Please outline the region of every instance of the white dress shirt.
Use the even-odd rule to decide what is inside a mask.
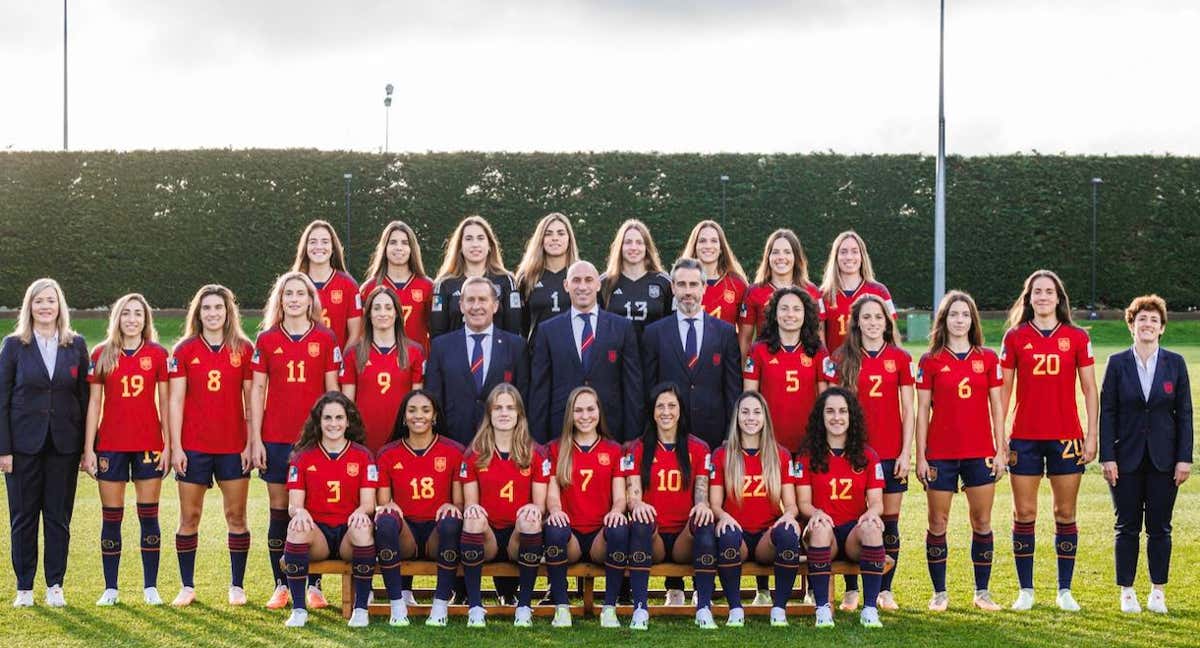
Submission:
[[[594,338],[598,338],[598,333],[597,329],[598,323],[598,306],[594,304],[589,311],[581,311],[572,306],[569,311],[575,344],[581,360],[583,360],[582,343],[583,327],[583,320],[578,316],[582,314],[589,318]]]
[[[704,314],[703,311],[694,316],[687,316],[681,311],[676,311],[677,321],[681,344],[681,348],[686,351],[686,344],[689,327],[686,320],[690,318],[695,319],[696,341],[696,350],[698,355],[702,347]]]
[[[46,368],[48,374],[52,379],[55,371],[58,349],[60,339],[57,331],[51,338],[46,338],[35,332],[34,337],[43,362]]]
[[[1160,349],[1157,349],[1143,362],[1135,347],[1133,352],[1139,380],[1143,395],[1145,400],[1149,401]]]
[[[481,341],[483,357],[483,374],[486,378],[490,363],[490,359],[494,337],[494,323],[481,331],[474,331],[468,327],[464,327],[465,334],[467,360],[468,368],[470,367],[473,354],[475,341],[472,335],[481,334],[485,336]]]

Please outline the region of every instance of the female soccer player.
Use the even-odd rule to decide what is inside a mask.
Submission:
[[[1082,475],[1087,464],[1095,459],[1098,446],[1099,397],[1089,334],[1073,324],[1068,296],[1059,277],[1050,270],[1037,270],[1026,279],[1022,292],[1010,311],[1001,357],[1003,379],[1002,404],[1006,411],[1015,385],[1016,405],[1008,449],[1014,506],[1012,541],[1020,590],[1012,610],[1029,610],[1034,603],[1033,572],[1038,494],[1043,473],[1049,478],[1053,497],[1058,575],[1057,605],[1067,612],[1081,609],[1070,592],[1078,537],[1075,514]],[[1084,396],[1087,419],[1086,437],[1080,425],[1075,398],[1076,376]]]
[[[369,293],[363,305],[370,321],[365,335],[347,348],[339,376],[342,391],[355,403],[361,414],[366,431],[365,444],[371,452],[378,452],[391,435],[399,410],[400,403],[410,390],[423,387],[423,369],[425,357],[421,346],[406,336],[398,293],[379,285]]]
[[[815,302],[806,292],[797,287],[787,287],[776,291],[768,304],[765,327],[759,339],[751,348],[744,364],[744,390],[762,393],[771,410],[776,441],[793,454],[800,447],[809,413],[818,394],[837,379],[833,364],[821,343],[818,333],[819,324]]]
[[[1008,456],[1004,444],[1004,411],[1001,399],[1002,375],[996,353],[984,347],[978,310],[973,299],[961,290],[947,292],[937,310],[928,352],[920,359],[917,380],[916,459],[917,475],[926,488],[929,525],[926,538],[926,555],[934,593],[928,609],[942,612],[949,606],[945,580],[947,554],[946,529],[953,496],[961,484],[966,494],[972,530],[971,554],[975,578],[974,606],[990,611],[1000,610],[988,591],[994,543],[990,520],[996,482],[1005,472]]]
[[[463,318],[459,303],[460,288],[467,277],[485,276],[496,286],[499,309],[495,317],[496,325],[510,332],[520,334],[524,308],[521,295],[512,274],[505,269],[499,242],[488,222],[480,216],[468,216],[461,221],[451,236],[435,283],[429,328],[430,338],[463,327]]]
[[[300,238],[291,271],[303,273],[311,280],[318,292],[320,305],[320,322],[334,333],[339,348],[358,339],[362,332],[362,306],[358,285],[348,273],[342,244],[333,226],[324,220],[314,220],[305,229]]]
[[[290,462],[287,481],[289,522],[284,555],[288,584],[292,592],[293,610],[285,625],[289,627],[303,627],[307,619],[305,592],[310,560],[340,559],[350,561],[354,590],[353,612],[348,623],[349,627],[365,627],[369,624],[368,601],[376,561],[371,516],[374,510],[379,471],[372,455],[362,444],[365,429],[353,402],[340,392],[330,391],[319,398],[308,416]]]
[[[320,323],[321,304],[315,287],[303,272],[288,272],[277,278],[269,298],[252,358],[253,380],[250,402],[250,435],[257,441],[255,462],[268,486],[270,513],[268,532],[268,547],[275,583],[275,590],[267,605],[268,609],[280,609],[287,605],[289,590],[279,566],[288,525],[286,484],[288,459],[310,408],[324,392],[336,390],[341,356],[334,334]],[[326,604],[318,586],[309,589],[309,608],[322,608]]]
[[[800,527],[798,523],[791,454],[776,442],[767,401],[758,392],[746,391],[738,397],[726,444],[714,452],[709,490],[709,502],[716,520],[718,573],[729,605],[728,627],[740,627],[745,624],[740,588],[742,562],[750,555],[761,564],[774,564],[775,585],[770,620],[772,626],[787,626],[786,605],[792,591],[799,564]],[[698,598],[710,600],[711,592],[699,593],[701,587],[711,588],[711,581],[703,582],[697,579]]]
[[[716,554],[712,511],[708,504],[709,454],[707,443],[688,434],[689,426],[681,407],[681,394],[673,382],[657,384],[647,401],[651,416],[641,439],[629,447],[622,468],[627,475],[627,494],[631,516],[629,532],[629,565],[634,608],[630,629],[646,629],[649,618],[647,606],[650,566],[665,560],[682,564],[694,563],[698,570],[708,569],[712,580],[712,566],[694,560],[695,556]],[[714,628],[709,600],[698,600],[696,622],[703,628]],[[683,605],[683,591],[668,592],[668,604]],[[694,537],[693,526],[707,529]]]
[[[384,228],[370,262],[368,277],[359,291],[364,310],[367,296],[378,286],[383,286],[395,293],[399,300],[405,334],[411,340],[421,345],[423,351],[428,352],[430,307],[432,302],[433,286],[424,269],[419,242],[413,229],[403,221],[393,221]]]
[[[680,255],[681,258],[694,258],[700,261],[707,284],[702,303],[706,312],[737,327],[738,313],[748,287],[745,272],[733,251],[721,226],[713,220],[703,220],[695,225]]]
[[[633,323],[635,333],[639,340],[644,327],[673,312],[673,298],[670,277],[664,272],[657,248],[646,225],[639,220],[629,219],[620,226],[610,246],[606,268],[600,279],[601,286],[599,300],[606,310],[624,317]]]
[[[126,481],[134,481],[140,530],[144,599],[150,606],[163,604],[157,589],[160,531],[158,519],[158,505],[163,475],[170,469],[168,415],[167,351],[158,344],[151,309],[141,294],[127,294],[114,302],[105,339],[93,350],[89,380],[91,384],[83,454],[80,468],[98,480],[102,507],[101,550],[105,589],[96,605],[111,606],[118,602],[118,571],[121,554],[121,525],[124,514]]]
[[[435,593],[426,626],[445,626],[459,559],[458,553],[462,526],[462,487],[453,481],[463,459],[463,448],[442,433],[444,423],[440,408],[430,393],[419,388],[408,393],[402,403],[391,440],[379,453],[378,464],[381,468],[375,520],[379,564],[391,606],[391,626],[408,626],[407,601],[412,599],[412,593],[404,589],[400,572],[400,560],[405,559],[426,559],[436,556],[438,567]]]
[[[805,528],[809,575],[816,601],[816,627],[833,627],[834,621],[829,602],[829,584],[831,561],[839,556],[858,561],[865,591],[865,599],[859,622],[866,627],[882,627],[875,604],[886,562],[883,538],[884,524],[880,517],[883,507],[884,470],[877,455],[867,444],[866,419],[853,394],[842,387],[832,387],[819,397],[810,417],[803,451],[798,459],[797,498],[801,515],[809,520]]]
[[[897,314],[888,289],[876,280],[865,243],[855,231],[844,231],[834,239],[824,271],[820,290],[824,303],[823,309],[825,326],[824,339],[831,352],[837,350],[845,339],[852,318],[851,307],[858,297],[865,294],[875,294],[883,300],[890,317],[896,318]]]
[[[246,415],[250,402],[252,345],[243,332],[237,302],[230,289],[211,283],[200,288],[189,303],[183,339],[175,345],[169,364],[169,399],[168,416],[171,439],[171,461],[176,476],[180,506],[180,519],[174,542],[183,586],[171,605],[188,606],[195,600],[194,575],[199,525],[207,491],[215,481],[221,492],[231,568],[231,584],[227,596],[230,605],[244,605],[247,599],[243,584],[251,536],[245,520],[250,471],[262,451],[258,436],[248,435]]]
[[[468,627],[485,627],[485,612],[482,605],[481,576],[483,563],[498,560],[515,561],[519,564],[520,582],[514,627],[532,627],[531,597],[542,555],[542,514],[544,510],[551,463],[535,445],[530,436],[522,398],[515,387],[502,382],[491,391],[486,404],[487,415],[464,458],[456,479],[462,486],[465,507],[460,549],[468,598]]]
[[[739,343],[742,355],[746,356],[752,343],[759,338],[766,325],[768,303],[777,290],[789,287],[798,287],[808,294],[817,306],[817,317],[821,320],[825,319],[823,303],[819,289],[809,279],[807,258],[797,235],[791,229],[777,229],[767,239],[760,264],[756,272],[755,283],[747,289],[740,308],[738,320]]]
[[[585,557],[594,563],[605,565],[606,592],[600,620],[602,628],[620,627],[615,608],[624,577],[629,547],[629,532],[626,517],[626,499],[625,476],[621,470],[621,447],[609,437],[596,391],[587,386],[575,388],[568,397],[562,435],[548,446],[548,453],[553,464],[553,476],[548,485],[546,523],[544,529],[545,556],[552,601],[556,606],[552,627],[570,627],[572,621],[568,603],[566,573],[568,566]]]
[[[903,496],[906,491],[915,420],[914,407],[914,374],[911,356],[898,345],[893,320],[888,316],[886,304],[878,295],[866,294],[857,299],[852,308],[847,340],[833,355],[841,385],[857,397],[865,418],[868,444],[879,455],[884,475],[882,520],[884,525],[883,541],[887,555],[898,561],[900,542],[898,522]],[[898,609],[891,591],[895,568],[884,575],[877,603],[879,608],[890,610]],[[849,586],[841,608],[848,611],[857,608],[857,589]]]
[[[545,320],[568,310],[571,304],[565,286],[567,268],[579,259],[576,237],[568,218],[562,213],[552,212],[541,219],[528,243],[523,257],[516,271],[516,283],[525,304],[521,333],[525,336],[531,350],[538,325]]]

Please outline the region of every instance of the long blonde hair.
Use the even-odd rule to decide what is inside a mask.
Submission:
[[[383,285],[378,283],[372,290],[364,301],[363,306],[364,317],[367,321],[363,329],[363,334],[350,348],[355,349],[356,371],[361,374],[369,358],[371,348],[375,344],[374,331],[370,313],[374,301],[382,296],[390,301],[394,307],[395,317],[393,328],[399,368],[403,370],[408,368],[409,359],[408,354],[410,345],[415,344],[406,337],[402,307],[396,294]]]
[[[471,449],[476,455],[476,468],[486,468],[496,453],[496,432],[491,421],[491,412],[498,398],[503,395],[508,395],[513,398],[517,412],[517,422],[512,434],[510,452],[510,456],[518,467],[524,469],[529,468],[533,457],[533,442],[530,433],[524,403],[518,390],[511,383],[499,383],[490,393],[485,403],[483,420],[471,444]]]
[[[610,298],[624,268],[624,261],[622,252],[623,240],[630,229],[637,230],[643,239],[646,250],[644,264],[646,273],[663,273],[663,268],[659,252],[647,226],[642,221],[635,219],[627,219],[618,229],[610,247],[605,272],[605,278],[601,288],[601,294],[606,302]]]
[[[203,330],[203,325],[201,319],[201,308],[203,300],[210,296],[218,296],[224,302],[226,317],[222,332],[223,343],[230,347],[232,353],[238,353],[249,347],[251,343],[242,328],[239,307],[234,294],[229,288],[218,284],[208,284],[201,287],[191,299],[187,311],[183,340],[201,337]]]
[[[952,290],[945,294],[937,309],[930,337],[929,352],[935,353],[948,344],[949,336],[947,322],[950,307],[955,303],[960,301],[967,304],[972,321],[967,337],[971,347],[982,347],[984,343],[980,314],[973,298],[966,291]]]
[[[721,225],[710,219],[706,219],[699,222],[694,226],[680,254],[680,258],[699,258],[696,249],[700,232],[705,228],[713,228],[717,233],[719,241],[720,252],[717,263],[718,272],[722,275],[731,274],[744,281],[746,280],[746,274],[735,254]],[[708,279],[717,279],[720,277],[708,277]]]
[[[153,323],[153,318],[151,308],[143,295],[136,293],[130,293],[119,298],[113,305],[111,311],[106,333],[106,337],[100,344],[101,351],[94,368],[94,373],[96,377],[102,380],[116,367],[123,350],[123,334],[120,327],[121,312],[131,303],[136,302],[144,309],[144,322],[141,334],[142,343],[157,343],[158,335]]]
[[[465,262],[462,256],[462,238],[466,227],[474,225],[482,228],[488,241],[489,248],[485,263],[486,271],[495,274],[502,274],[507,272],[503,263],[500,243],[488,221],[479,215],[471,215],[463,219],[454,230],[447,244],[446,251],[439,269],[437,280],[440,281],[446,278],[462,276],[465,272]]]
[[[31,283],[26,290],[13,334],[26,346],[32,342],[34,331],[32,308],[32,302],[35,296],[47,288],[52,288],[56,294],[59,310],[56,322],[56,327],[60,346],[70,346],[76,334],[70,325],[69,311],[62,288],[57,281],[51,278],[39,278]]]
[[[861,236],[851,229],[838,234],[832,243],[830,253],[824,268],[822,281],[820,289],[826,300],[836,304],[838,299],[842,298],[842,291],[846,289],[841,283],[837,260],[839,247],[848,239],[852,239],[856,241],[859,247],[861,259],[860,275],[863,283],[875,281],[875,275],[865,242]]]
[[[787,241],[792,250],[794,258],[792,273],[792,286],[806,287],[809,282],[808,261],[799,238],[791,229],[781,228],[776,230],[768,237],[764,246],[761,260],[755,276],[755,283],[762,285],[769,284],[773,278],[769,259],[774,243],[781,238]]]
[[[725,445],[724,472],[724,485],[726,497],[733,498],[740,506],[743,499],[743,480],[745,472],[744,459],[744,447],[737,413],[743,400],[753,399],[759,402],[764,414],[764,424],[760,435],[760,443],[758,451],[762,468],[762,481],[767,490],[769,501],[776,507],[780,507],[782,492],[782,484],[778,458],[779,447],[775,439],[771,417],[765,398],[757,391],[746,391],[741,394],[735,402],[734,410]]]
[[[328,221],[317,219],[308,224],[302,233],[297,246],[296,255],[291,270],[308,274],[310,261],[307,254],[307,241],[314,229],[323,228],[330,233],[332,249],[330,264],[334,271],[348,272],[344,257],[344,248],[334,227]]]
[[[599,418],[597,428],[599,440],[610,439],[602,406],[597,391],[589,386],[581,386],[576,388],[570,393],[566,402],[562,432],[558,440],[557,466],[555,477],[561,489],[570,486],[573,467],[572,460],[576,430],[573,419],[573,409],[578,398],[584,394],[589,394],[595,399],[599,412]]]
[[[558,222],[563,224],[567,232],[568,242],[566,253],[567,258],[564,268],[568,267],[579,259],[576,237],[569,219],[566,215],[559,212],[552,212],[543,217],[538,223],[532,236],[528,242],[522,259],[516,270],[516,282],[519,290],[523,297],[527,299],[535,284],[541,277],[545,269],[545,263],[546,257],[543,244],[546,232],[551,223]]]
[[[320,323],[321,304],[317,290],[311,279],[304,272],[293,270],[280,275],[276,280],[269,296],[260,326],[260,330],[267,330],[281,323],[283,319],[283,312],[282,303],[284,286],[290,281],[297,280],[303,283],[310,297],[310,304],[307,314],[308,320],[313,323]]]
[[[426,277],[419,244],[414,230],[407,224],[398,220],[390,222],[382,231],[376,247],[370,258],[368,277],[374,279],[377,284],[382,283],[387,274],[389,264],[386,253],[388,242],[392,234],[399,231],[406,235],[410,249],[408,268],[414,277]]]

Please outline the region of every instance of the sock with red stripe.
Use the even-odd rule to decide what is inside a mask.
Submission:
[[[693,565],[694,575],[693,579],[697,601],[696,606],[697,610],[710,608],[712,595],[715,588],[717,543],[713,523],[693,528]]]
[[[175,546],[179,567],[182,587],[194,587],[194,572],[196,552],[198,544],[198,534],[192,534],[188,535],[176,534],[175,539]]]
[[[160,561],[160,555],[161,533],[158,516],[158,506],[157,502],[145,503],[138,502],[136,506],[140,525],[140,544],[143,573],[144,588],[156,587]]]
[[[231,586],[242,587],[247,564],[248,554],[251,542],[251,535],[248,531],[241,533],[227,533],[227,544],[230,556],[231,574]]]
[[[283,553],[283,562],[287,585],[289,589],[294,609],[306,609],[306,590],[309,565],[309,557],[310,545],[306,543],[285,543]]]
[[[101,546],[103,573],[107,589],[117,589],[119,568],[122,549],[122,540],[121,529],[124,512],[124,507],[102,507]]]
[[[629,582],[635,609],[648,609],[648,587],[651,569],[653,562],[653,542],[656,525],[632,520],[629,524],[630,530],[628,561],[629,573]]]
[[[1078,541],[1078,529],[1075,521],[1063,523],[1056,521],[1056,529],[1055,542],[1057,557],[1058,585],[1059,589],[1070,589],[1072,584]]]
[[[624,582],[624,573],[627,565],[630,536],[628,523],[613,527],[604,527],[603,532],[606,544],[605,569],[605,606],[615,606]]]
[[[353,605],[355,609],[367,609],[369,597],[376,564],[376,549],[373,543],[366,545],[352,545],[352,558],[351,563],[354,592],[354,601]]]
[[[448,601],[452,599],[459,561],[459,545],[462,532],[462,519],[446,516],[437,522],[435,528],[438,540],[437,569],[435,592],[434,597],[439,600]]]
[[[402,597],[403,585],[400,570],[401,565],[399,539],[402,521],[394,512],[379,514],[376,520],[376,530],[375,537],[377,553],[377,560],[389,600],[398,600]]]
[[[886,561],[886,553],[883,545],[863,545],[861,549],[859,564],[863,587],[863,601],[864,607],[875,607],[880,589]]]
[[[541,533],[520,533],[519,538],[518,558],[519,578],[519,586],[517,596],[518,606],[530,607],[534,587],[543,552],[543,539]]]
[[[948,551],[945,534],[937,535],[927,531],[926,540],[926,554],[929,573],[934,592],[941,592],[946,591],[946,564],[948,556]]]
[[[740,529],[728,528],[722,534],[717,537],[717,572],[730,609],[742,608],[741,591],[741,580],[742,566],[741,547],[743,540],[743,534]]]
[[[783,525],[779,525],[771,528],[771,539],[776,551],[774,563],[775,588],[773,592],[773,603],[775,607],[786,608],[788,600],[792,593],[799,565],[800,553],[800,538],[794,530]]]
[[[1012,534],[1013,554],[1020,589],[1033,589],[1034,554],[1035,550],[1035,520],[1030,520],[1025,522],[1014,520]]]
[[[484,560],[484,533],[470,533],[464,531],[461,536],[460,545],[461,560],[467,592],[467,602],[469,607],[482,607],[481,583],[482,577],[482,567]]]
[[[829,605],[829,585],[832,568],[832,554],[830,546],[817,547],[813,546],[808,548],[807,555],[807,562],[809,581],[817,607]]]
[[[972,534],[971,549],[971,556],[974,572],[975,587],[977,591],[988,589],[992,567],[994,550],[994,534],[990,531],[982,534],[976,532]]]

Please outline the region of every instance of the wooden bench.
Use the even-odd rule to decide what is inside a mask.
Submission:
[[[583,562],[569,566],[567,577],[579,579],[582,585],[581,603],[571,605],[572,616],[594,617],[599,612],[595,597],[595,580],[605,575],[605,567]],[[353,588],[349,562],[328,560],[311,563],[309,569],[310,574],[341,574],[341,608],[343,616],[349,619],[353,604]],[[691,577],[694,573],[691,565],[668,563],[660,563],[653,566],[650,573],[651,577]],[[401,565],[401,574],[408,576],[435,576],[437,572],[436,561],[404,561]],[[517,564],[503,562],[485,563],[482,572],[485,577],[518,577]],[[696,612],[690,602],[686,605],[674,606],[651,605],[652,616],[692,616]],[[386,591],[377,588],[374,592],[374,603],[368,608],[372,616],[389,616],[390,612]],[[810,615],[814,613],[814,606],[803,602],[795,590],[786,609],[790,615]],[[747,615],[768,615],[771,605],[750,605],[756,591],[743,589],[744,608]],[[742,576],[773,576],[773,566],[751,562],[743,563]],[[533,610],[534,616],[552,616],[555,610],[554,606],[536,604],[544,590],[540,590],[535,594]],[[834,561],[833,574],[859,574],[857,563]],[[488,605],[488,614],[496,616],[513,616],[516,606]],[[430,605],[421,604],[408,607],[409,614],[418,617],[428,615]],[[468,608],[465,604],[449,605],[449,614],[453,616],[466,615]],[[714,602],[712,609],[714,615],[728,614],[728,605]],[[426,600],[432,599],[432,591],[427,589],[414,589],[414,595]],[[624,605],[617,608],[619,614],[627,615],[632,613],[632,606]],[[724,599],[719,581],[713,595],[715,600]],[[803,558],[798,571],[802,575],[808,573]],[[663,590],[652,590],[651,595],[660,599],[664,594]],[[894,563],[889,556],[884,570],[890,570]],[[543,565],[539,570],[539,576],[547,576]]]

